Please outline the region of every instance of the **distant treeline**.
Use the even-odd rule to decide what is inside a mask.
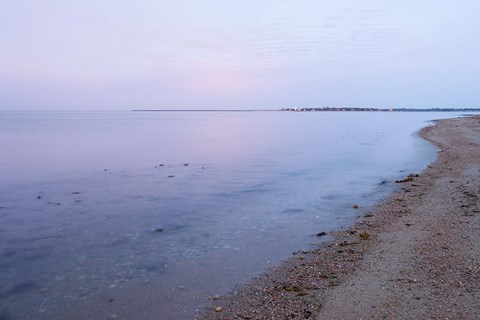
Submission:
[[[300,107],[296,108],[283,108],[279,110],[282,111],[306,112],[327,111],[347,111],[360,112],[365,111],[372,112],[480,112],[480,108],[429,108],[425,109],[409,108],[372,108],[350,107],[333,107],[311,108],[307,108]]]

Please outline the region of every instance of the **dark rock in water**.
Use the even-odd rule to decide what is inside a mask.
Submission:
[[[157,166],[163,167],[165,165],[162,163]]]
[[[109,170],[105,169],[104,169],[105,172]]]
[[[31,261],[29,262],[44,260],[49,254],[49,252],[39,252],[41,253],[33,254],[28,254],[23,256],[22,259],[26,261]]]
[[[152,231],[157,232],[161,232],[164,230],[161,228],[153,228]]]
[[[42,197],[41,196],[37,196],[37,199],[41,199]]]
[[[410,176],[402,180],[397,180],[394,182],[398,183],[402,183],[411,182],[414,180],[413,177]]]
[[[71,193],[74,195],[77,195],[81,193],[76,191]]]
[[[165,269],[165,264],[161,262],[157,261],[155,262],[151,261],[153,262],[148,262],[137,265],[136,268],[138,270],[155,273],[160,274],[164,274],[166,270]]]
[[[317,234],[315,235],[318,237],[326,236],[327,234],[327,233],[323,231]]]
[[[359,205],[355,204],[351,207],[354,209],[359,209],[360,208]]]
[[[125,245],[130,243],[131,242],[130,238],[126,237],[122,237],[122,238],[115,239],[111,242],[104,244],[109,247],[113,247]]]
[[[60,206],[61,204],[62,203],[48,202],[47,201],[48,204]]]
[[[17,285],[8,291],[7,294],[14,295],[23,293],[34,289],[38,287],[36,283],[32,282],[25,282]]]
[[[173,178],[175,176],[173,175],[169,175],[168,178]]]
[[[2,256],[4,257],[8,257],[7,258],[12,256],[16,254],[16,251],[12,250],[8,250],[7,248],[7,250],[3,252]]]
[[[190,165],[188,163],[184,163],[183,166],[187,166],[186,167]]]
[[[281,212],[283,213],[298,213],[305,212],[305,210],[300,208],[289,208],[291,209],[286,209]]]
[[[394,182],[399,183],[403,183],[410,182],[414,181],[413,177],[419,177],[419,175],[417,174],[409,174],[406,179],[401,180],[397,180]]]
[[[176,225],[169,226],[169,230],[176,231],[181,230],[188,227],[188,225],[184,224],[174,224]]]
[[[163,267],[157,264],[150,264],[145,266],[144,265],[144,270],[149,271],[147,272],[151,272],[159,270]]]
[[[380,183],[380,185],[383,185],[387,184],[387,180],[382,180]]]

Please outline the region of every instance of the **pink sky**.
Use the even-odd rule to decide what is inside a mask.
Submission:
[[[125,1],[3,0],[0,18],[0,109],[57,109],[66,110],[89,109],[128,110],[135,108],[199,109],[206,108],[228,109],[279,108],[285,106],[333,106],[478,107],[480,93],[476,87],[480,77],[480,43],[480,22],[476,15],[480,10],[480,2],[473,0],[454,2],[445,0],[407,1],[381,0],[353,1],[213,1],[155,1],[151,0]]]

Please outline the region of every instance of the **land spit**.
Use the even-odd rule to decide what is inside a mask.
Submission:
[[[349,229],[328,233],[331,239],[316,249],[295,253],[292,258],[222,297],[212,297],[211,304],[196,316],[197,320],[214,319],[480,319],[480,116],[437,121],[435,125],[424,128],[419,134],[438,148],[438,159],[421,174],[414,173],[398,182],[401,187],[392,195],[368,212]]]

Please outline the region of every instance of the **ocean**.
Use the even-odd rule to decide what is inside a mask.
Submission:
[[[191,319],[213,296],[223,294],[288,258],[295,251],[312,248],[323,240],[315,235],[320,232],[349,227],[362,213],[396,189],[395,180],[422,170],[435,159],[436,150],[416,135],[418,129],[431,124],[429,120],[459,116],[452,113],[328,112],[36,112],[0,111],[0,319],[131,319],[132,314],[137,319]]]

